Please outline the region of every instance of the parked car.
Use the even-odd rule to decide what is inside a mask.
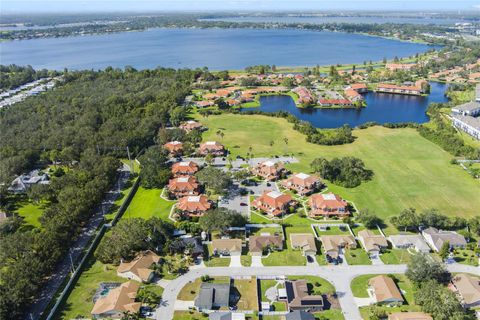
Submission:
[[[241,201],[240,206],[248,206],[248,204],[243,202],[242,202]]]
[[[308,255],[307,258],[307,262],[309,263],[313,263],[314,262],[314,258],[313,260],[312,256]]]

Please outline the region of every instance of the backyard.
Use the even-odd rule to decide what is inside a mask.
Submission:
[[[288,168],[294,171],[310,172],[309,164],[316,157],[321,156],[329,158],[355,155],[363,160],[368,168],[372,169],[375,175],[373,179],[355,188],[344,188],[328,183],[329,190],[340,195],[344,198],[353,201],[359,209],[368,208],[384,218],[397,214],[405,208],[412,207],[420,210],[434,207],[448,214],[466,217],[472,217],[480,205],[480,198],[475,196],[480,192],[480,184],[459,167],[449,163],[452,156],[436,145],[423,138],[413,129],[390,129],[378,126],[362,130],[355,130],[356,141],[350,144],[335,146],[323,146],[307,143],[304,135],[292,129],[292,125],[287,123],[284,119],[255,115],[240,115],[225,114],[206,118],[196,115],[196,118],[210,129],[204,133],[203,138],[217,140],[216,131],[221,129],[224,135],[221,141],[228,148],[233,156],[239,155],[244,156],[249,152],[255,157],[281,155],[285,153],[294,154],[301,163],[287,164]],[[280,137],[288,138],[288,144],[284,143]],[[282,141],[271,145],[269,141]],[[292,218],[285,219],[293,224]]]
[[[148,219],[152,217],[156,217],[167,220],[174,202],[175,201],[168,201],[160,197],[163,189],[146,189],[140,186],[137,191],[130,204],[123,215],[123,218],[141,218]]]

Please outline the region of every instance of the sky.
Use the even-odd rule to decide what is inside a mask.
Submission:
[[[136,1],[128,0],[10,0],[0,0],[0,10],[1,14],[14,13],[69,12],[98,12],[131,11],[143,12],[148,11],[247,11],[295,11],[314,10],[318,11],[325,10],[371,10],[434,11],[462,11],[467,12],[480,11],[480,0],[400,0],[300,0],[296,1],[286,0],[238,0],[234,1],[226,0],[143,0]]]

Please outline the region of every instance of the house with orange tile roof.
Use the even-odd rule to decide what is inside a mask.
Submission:
[[[357,102],[362,101],[364,100],[363,96],[355,90],[348,88],[344,90],[344,93],[346,98],[351,101],[353,102]]]
[[[169,183],[167,187],[170,194],[171,195],[177,198],[194,195],[199,195],[199,185],[196,178],[193,176],[185,176],[181,177],[174,178],[169,180]]]
[[[323,99],[323,98],[318,100],[318,104],[323,107],[340,106],[351,107],[354,105],[353,102],[347,99]]]
[[[331,216],[342,217],[349,216],[350,212],[348,207],[348,203],[344,200],[338,195],[331,193],[327,193],[325,194],[315,194],[311,196],[308,200],[308,206],[310,207],[309,216],[314,218],[323,217],[333,217]]]
[[[368,90],[368,88],[366,84],[364,83],[353,83],[355,84],[351,84],[349,88],[356,91],[356,92],[361,93],[366,93]]]
[[[176,206],[176,208],[180,211],[182,215],[192,217],[198,217],[203,215],[212,207],[212,203],[206,195],[197,195],[195,196],[188,196],[180,198]]]
[[[190,120],[183,123],[178,127],[188,132],[189,132],[193,130],[198,130],[203,129],[203,128],[202,124],[196,121]]]
[[[400,85],[381,83],[383,84],[378,84],[376,92],[387,93],[399,94],[416,95],[420,95],[424,93],[425,91],[425,84],[428,83],[424,80],[417,80],[414,85]]]
[[[253,174],[262,178],[269,181],[272,181],[280,179],[287,171],[284,166],[282,162],[277,162],[270,160],[269,160],[257,164],[252,170]]]
[[[368,283],[370,289],[368,289],[376,303],[391,306],[398,306],[403,304],[404,300],[401,293],[398,288],[393,279],[385,275],[380,275],[370,279]]]
[[[139,284],[133,281],[128,281],[115,288],[108,291],[107,295],[101,297],[96,300],[93,308],[91,311],[92,318],[100,318],[119,319],[123,318],[125,312],[135,313],[134,314],[138,313],[142,304],[141,302],[135,302],[137,292],[139,288]]]
[[[197,101],[196,100],[195,105],[198,107],[202,108],[212,106],[215,104],[214,101],[210,100],[200,100],[202,101]]]
[[[132,261],[128,262],[121,262],[117,269],[117,276],[140,282],[150,282],[154,275],[154,271],[151,267],[159,262],[160,257],[151,250],[148,250],[137,255]]]
[[[271,216],[279,216],[287,214],[290,212],[290,208],[295,208],[296,203],[291,196],[277,191],[265,191],[262,195],[253,200],[252,205],[254,208]]]
[[[216,141],[207,141],[204,143],[200,144],[199,151],[198,151],[200,155],[205,156],[209,154],[211,154],[215,156],[221,156],[225,155],[225,150],[224,146],[220,143]]]
[[[302,173],[298,173],[291,176],[287,179],[281,182],[281,184],[283,187],[294,191],[300,195],[306,195],[310,194],[314,192],[320,188],[322,184],[319,178],[313,175]]]
[[[177,162],[173,164],[171,170],[174,177],[185,176],[191,176],[198,172],[199,168],[198,164],[192,161],[180,161],[182,162]]]
[[[164,148],[170,152],[168,153],[172,156],[177,156],[182,154],[183,150],[183,143],[179,141],[171,141],[164,144]]]

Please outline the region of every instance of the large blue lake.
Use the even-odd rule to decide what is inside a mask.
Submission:
[[[323,32],[296,30],[219,29],[152,29],[142,32],[127,32],[111,34],[56,38],[49,38],[4,42],[0,43],[0,60],[2,64],[31,65],[35,68],[64,69],[100,69],[108,66],[121,67],[129,65],[139,69],[161,66],[179,68],[194,68],[206,66],[213,70],[232,69],[242,69],[249,65],[266,64],[274,64],[278,66],[305,66],[352,63],[362,63],[366,60],[380,60],[384,58],[402,57],[425,51],[432,47],[421,44],[403,42],[349,33]]]
[[[354,127],[367,122],[374,121],[381,124],[386,123],[395,123],[408,122],[423,123],[428,121],[429,119],[425,112],[429,104],[433,102],[446,102],[449,100],[444,96],[447,85],[439,83],[431,82],[431,94],[427,97],[387,94],[370,92],[364,95],[367,102],[367,107],[360,109],[323,109],[319,108],[305,109],[297,108],[294,102],[290,96],[265,96],[260,98],[260,107],[252,109],[243,109],[242,111],[246,112],[250,110],[259,110],[265,112],[287,111],[302,120],[308,121],[316,127],[323,128],[335,128],[347,124]]]

